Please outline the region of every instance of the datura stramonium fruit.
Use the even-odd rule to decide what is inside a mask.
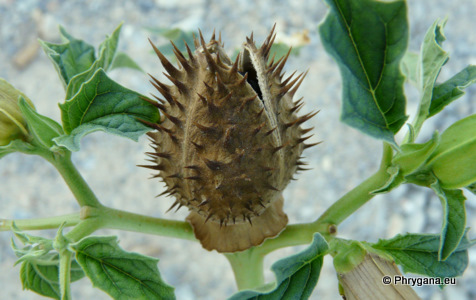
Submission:
[[[310,113],[300,117],[296,114],[302,105],[301,99],[293,103],[292,98],[304,77],[304,73],[296,77],[292,75],[283,81],[283,68],[290,52],[274,63],[274,57],[268,62],[270,52],[275,36],[274,28],[260,48],[256,48],[252,35],[243,45],[243,49],[234,62],[225,53],[221,39],[215,40],[215,33],[207,44],[200,32],[200,40],[194,39],[195,49],[193,53],[187,45],[188,59],[173,45],[179,67],[174,67],[152,43],[154,49],[167,73],[163,73],[173,84],[167,85],[151,76],[153,85],[163,96],[164,100],[154,96],[159,102],[148,100],[161,110],[164,120],[161,124],[145,123],[158,131],[149,133],[155,151],[147,153],[154,165],[147,167],[160,172],[154,177],[161,177],[168,188],[163,194],[173,195],[176,199],[171,208],[186,206],[190,211],[187,221],[192,225],[195,235],[205,249],[226,252],[241,251],[260,244],[267,238],[277,236],[286,226],[288,219],[282,209],[283,201],[282,192],[297,170],[303,170],[301,156],[304,149],[314,145],[304,143],[310,136],[302,137],[312,129],[303,129],[299,126],[317,113]]]

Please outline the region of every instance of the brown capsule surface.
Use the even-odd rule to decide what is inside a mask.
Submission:
[[[287,223],[287,217],[282,210],[282,192],[299,166],[299,159],[305,146],[301,124],[312,116],[297,117],[296,103],[291,99],[304,76],[282,82],[282,72],[287,56],[275,63],[267,61],[275,35],[274,28],[261,47],[257,48],[251,39],[247,39],[240,54],[234,63],[226,54],[221,43],[213,38],[206,44],[200,32],[200,39],[195,41],[196,49],[188,59],[176,51],[179,66],[175,67],[153,46],[167,72],[166,77],[171,81],[169,86],[152,77],[152,83],[165,99],[158,106],[165,120],[160,124],[152,124],[157,131],[150,134],[156,154],[151,156],[156,170],[167,186],[167,193],[177,198],[172,207],[186,206],[191,212],[187,218],[204,248],[221,252],[231,252],[240,251],[261,244],[265,238],[274,237],[282,231]]]

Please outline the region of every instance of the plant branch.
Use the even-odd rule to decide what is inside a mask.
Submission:
[[[389,144],[384,143],[382,158],[379,170],[374,174],[338,200],[325,211],[315,222],[302,224],[288,225],[277,238],[268,239],[261,245],[255,248],[259,253],[264,255],[281,248],[305,244],[309,244],[312,240],[313,233],[318,232],[329,242],[336,233],[337,226],[348,217],[367,202],[375,196],[371,192],[383,186],[390,177],[386,170],[390,163],[393,155],[393,150]]]
[[[71,281],[71,262],[73,253],[66,249],[60,250],[59,278],[60,284],[61,300],[67,300],[71,299],[71,287],[70,289]]]
[[[381,164],[378,171],[342,197],[332,205],[313,223],[316,227],[325,224],[338,226],[338,225],[376,195],[370,193],[383,186],[388,180],[390,176],[386,170],[389,165],[392,158],[393,151],[390,145],[384,142],[384,146]]]
[[[242,252],[228,253],[224,255],[228,260],[231,266],[235,276],[235,280],[237,284],[238,290],[253,289],[263,285],[264,281],[263,265],[264,255],[254,252],[255,248],[252,248]]]
[[[34,230],[55,229],[60,227],[63,223],[67,226],[74,226],[78,224],[81,220],[80,213],[74,213],[72,214],[52,217],[31,219],[24,219],[14,220],[4,219],[0,219],[0,231],[8,231],[12,230],[13,222],[15,226],[21,230]]]
[[[169,237],[173,237],[188,240],[196,240],[190,224],[186,222],[156,218],[144,215],[132,213],[111,208],[104,207],[104,208],[95,209],[100,213],[104,223],[104,228],[125,230],[157,235]]]
[[[46,155],[41,155],[46,159],[57,169],[72,192],[81,207],[86,206],[97,207],[101,207],[101,204],[89,186],[74,165],[71,160],[71,152],[67,151],[64,151],[64,154]]]

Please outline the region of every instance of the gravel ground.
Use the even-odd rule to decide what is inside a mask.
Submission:
[[[58,24],[63,25],[73,35],[96,45],[123,20],[120,49],[133,57],[148,72],[159,75],[162,71],[158,60],[151,53],[146,37],[156,38],[145,27],[179,27],[192,30],[199,28],[209,37],[214,28],[221,30],[225,44],[230,50],[242,44],[245,36],[254,31],[255,40],[262,41],[276,21],[278,33],[291,34],[309,29],[310,44],[288,63],[287,70],[310,70],[298,94],[307,100],[303,113],[320,108],[321,113],[310,122],[315,127],[313,140],[325,142],[304,153],[313,169],[299,175],[299,180],[291,183],[285,191],[285,208],[291,223],[312,221],[333,202],[376,170],[381,150],[380,142],[361,134],[339,122],[341,85],[337,66],[324,51],[317,33],[317,25],[325,16],[326,8],[322,1],[215,1],[209,0],[97,1],[0,0],[0,74],[34,101],[38,111],[56,120],[61,119],[56,103],[63,100],[64,92],[51,63],[38,46],[37,39],[59,42]],[[162,218],[172,200],[153,198],[164,188],[152,180],[147,180],[149,172],[134,165],[142,164],[149,145],[144,137],[138,143],[101,133],[95,133],[82,140],[82,150],[74,155],[74,160],[85,178],[106,205]],[[102,231],[98,234],[118,234],[123,248],[160,258],[159,268],[166,281],[175,286],[177,299],[223,299],[236,291],[232,273],[224,257],[204,250],[197,245],[185,241],[124,232]],[[12,153],[0,162],[0,218],[32,218],[70,213],[79,209],[69,191],[53,168],[41,159]],[[387,195],[377,197],[342,224],[339,230],[342,237],[372,241],[407,232],[439,232],[441,212],[439,201],[432,193],[407,184]],[[414,1],[409,1],[411,34],[410,49],[417,50],[428,27],[438,18],[449,17],[445,32],[448,39],[443,46],[450,52],[451,58],[441,73],[440,79],[447,79],[470,63],[476,64],[475,4],[473,0],[444,1]],[[10,233],[1,233],[0,238],[0,286],[2,299],[41,299],[37,294],[22,291],[14,256],[10,248]],[[476,248],[470,251],[470,265],[456,286],[450,286],[441,291],[436,286],[418,287],[417,292],[424,299],[476,299]],[[470,87],[465,97],[450,105],[440,117],[427,123],[421,134],[422,141],[430,137],[435,129],[442,130],[458,119],[476,112],[474,87]],[[319,283],[311,299],[338,299],[337,284],[330,259],[326,259]],[[112,77],[127,87],[147,94],[153,92],[146,75],[132,70],[112,71]],[[110,299],[107,295],[92,287],[87,278],[73,284],[74,299]],[[468,194],[468,226],[476,228],[476,198]],[[297,249],[284,249],[269,256],[266,261],[267,269],[277,259],[294,253]],[[410,90],[408,113],[416,109],[416,94]],[[183,219],[187,214],[184,209],[175,214],[169,213],[166,218]],[[272,272],[266,271],[267,280],[273,280]],[[55,232],[45,232],[51,237]]]

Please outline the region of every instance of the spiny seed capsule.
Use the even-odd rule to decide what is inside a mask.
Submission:
[[[164,98],[155,97],[159,102],[148,100],[161,110],[165,120],[160,124],[146,123],[157,131],[149,134],[155,151],[147,153],[154,164],[147,167],[160,172],[154,177],[161,177],[168,188],[163,194],[173,195],[176,199],[171,208],[186,206],[191,211],[186,220],[192,224],[195,235],[205,249],[226,252],[240,251],[261,244],[265,238],[273,237],[280,233],[289,221],[282,210],[283,203],[282,192],[296,171],[302,170],[301,154],[304,149],[315,145],[303,143],[311,136],[302,137],[312,129],[303,129],[299,126],[317,113],[310,113],[300,117],[296,115],[302,105],[302,98],[293,103],[292,98],[306,74],[292,75],[283,81],[283,69],[291,51],[274,63],[274,57],[268,62],[275,35],[274,27],[260,48],[256,47],[252,36],[246,39],[243,49],[234,62],[225,53],[221,39],[215,40],[215,33],[207,44],[200,32],[200,40],[194,39],[195,49],[193,53],[186,44],[187,59],[172,42],[179,67],[174,67],[157,48],[151,43],[163,66],[169,74],[163,74],[171,81],[171,85],[164,84],[152,76],[151,82]]]

